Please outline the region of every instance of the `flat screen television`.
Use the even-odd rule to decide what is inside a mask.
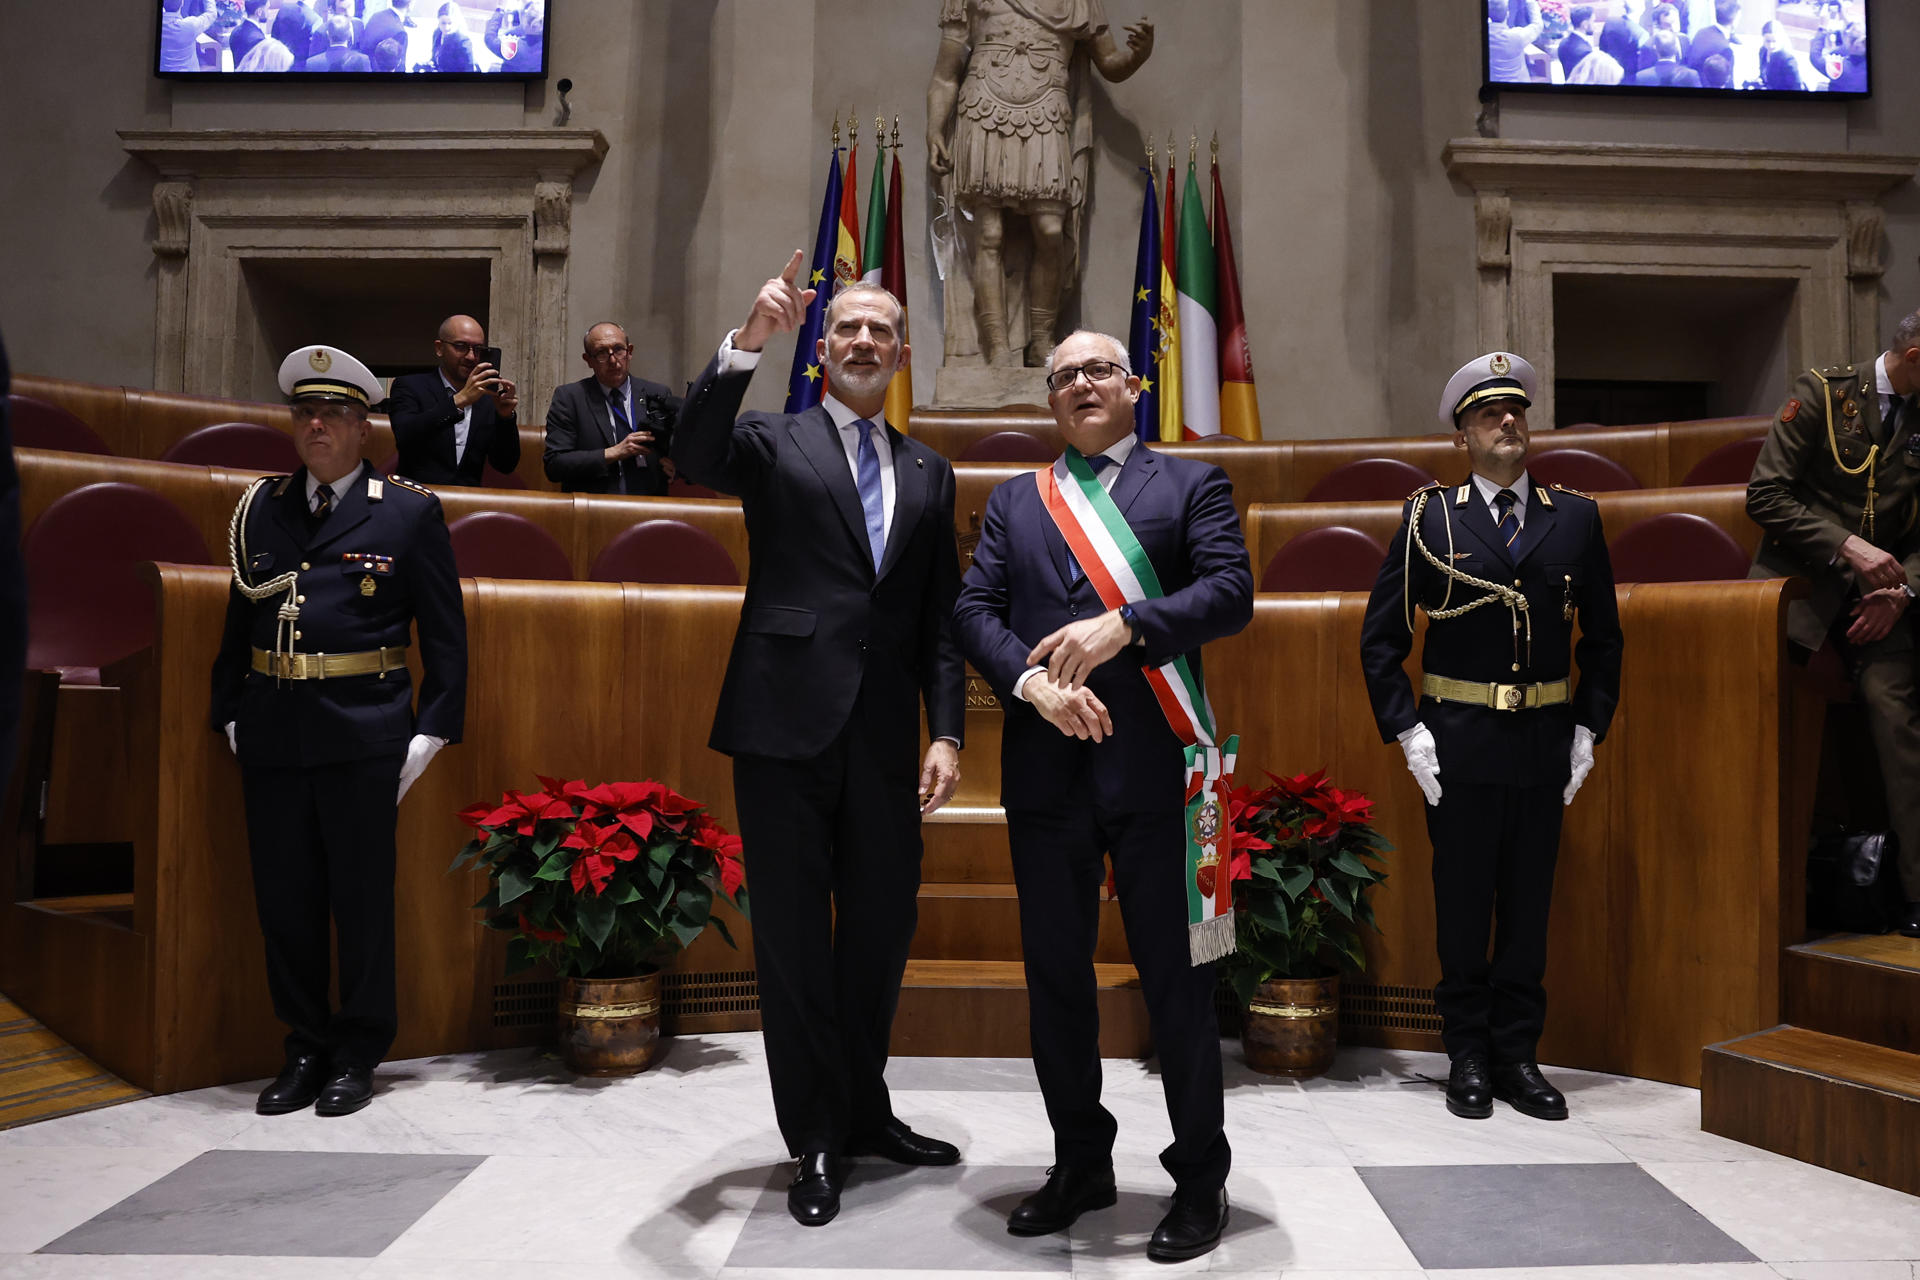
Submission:
[[[156,11],[155,71],[161,77],[195,80],[300,79],[370,80],[398,76],[420,79],[539,79],[547,76],[547,31],[552,0],[150,0]]]
[[[1575,3],[1571,0],[1479,0],[1484,10],[1484,67],[1491,89],[1559,93],[1649,94],[1781,98],[1864,98],[1870,93],[1869,0],[1602,0],[1598,3]]]

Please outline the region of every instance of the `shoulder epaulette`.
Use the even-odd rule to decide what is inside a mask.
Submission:
[[[271,475],[261,477],[255,484],[273,484],[272,496],[278,498],[284,493],[292,477],[291,473]]]
[[[1859,374],[1855,366],[1842,365],[1821,369],[1816,371],[1822,381],[1831,381],[1846,378],[1857,378]]]
[[[1591,494],[1556,482],[1547,486],[1554,491],[1568,494],[1592,501],[1596,501]]]
[[[416,482],[395,474],[386,478],[392,484],[430,498],[438,497],[430,490]]]
[[[1445,485],[1437,481],[1425,484],[1417,488],[1402,501],[1412,501],[1423,493],[1446,489]]]

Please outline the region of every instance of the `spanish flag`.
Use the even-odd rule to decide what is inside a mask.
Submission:
[[[1161,241],[1161,271],[1159,289],[1160,317],[1160,341],[1158,356],[1160,418],[1159,437],[1162,442],[1177,442],[1184,439],[1181,385],[1181,352],[1177,276],[1178,224],[1175,193],[1176,172],[1172,156],[1173,144],[1170,136],[1168,177],[1164,189],[1164,224]]]

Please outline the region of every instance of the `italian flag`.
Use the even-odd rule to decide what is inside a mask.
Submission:
[[[1180,330],[1181,391],[1184,438],[1197,439],[1220,434],[1220,403],[1217,280],[1216,262],[1194,164],[1190,162],[1183,197],[1186,215],[1179,229],[1178,266],[1178,310]]]
[[[868,283],[882,286],[885,254],[886,191],[884,181],[885,147],[881,144],[876,151],[863,244],[865,263],[865,269],[861,278]]]

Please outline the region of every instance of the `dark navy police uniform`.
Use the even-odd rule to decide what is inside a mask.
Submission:
[[[334,485],[334,506],[322,520],[309,514],[306,470],[259,482],[246,520],[243,555],[247,582],[256,587],[293,572],[296,617],[281,631],[282,591],[256,602],[232,587],[222,644],[213,668],[212,723],[217,730],[233,722],[243,779],[256,899],[266,943],[268,975],[276,1015],[289,1026],[288,1054],[324,1053],[334,1064],[371,1068],[381,1060],[396,1034],[393,891],[398,779],[410,739],[416,732],[458,742],[463,726],[466,673],[465,622],[459,581],[439,499],[399,477],[386,482],[366,463]],[[338,930],[340,1008],[328,1005],[329,914]],[[422,673],[417,714],[406,658],[410,627],[417,622]]]

